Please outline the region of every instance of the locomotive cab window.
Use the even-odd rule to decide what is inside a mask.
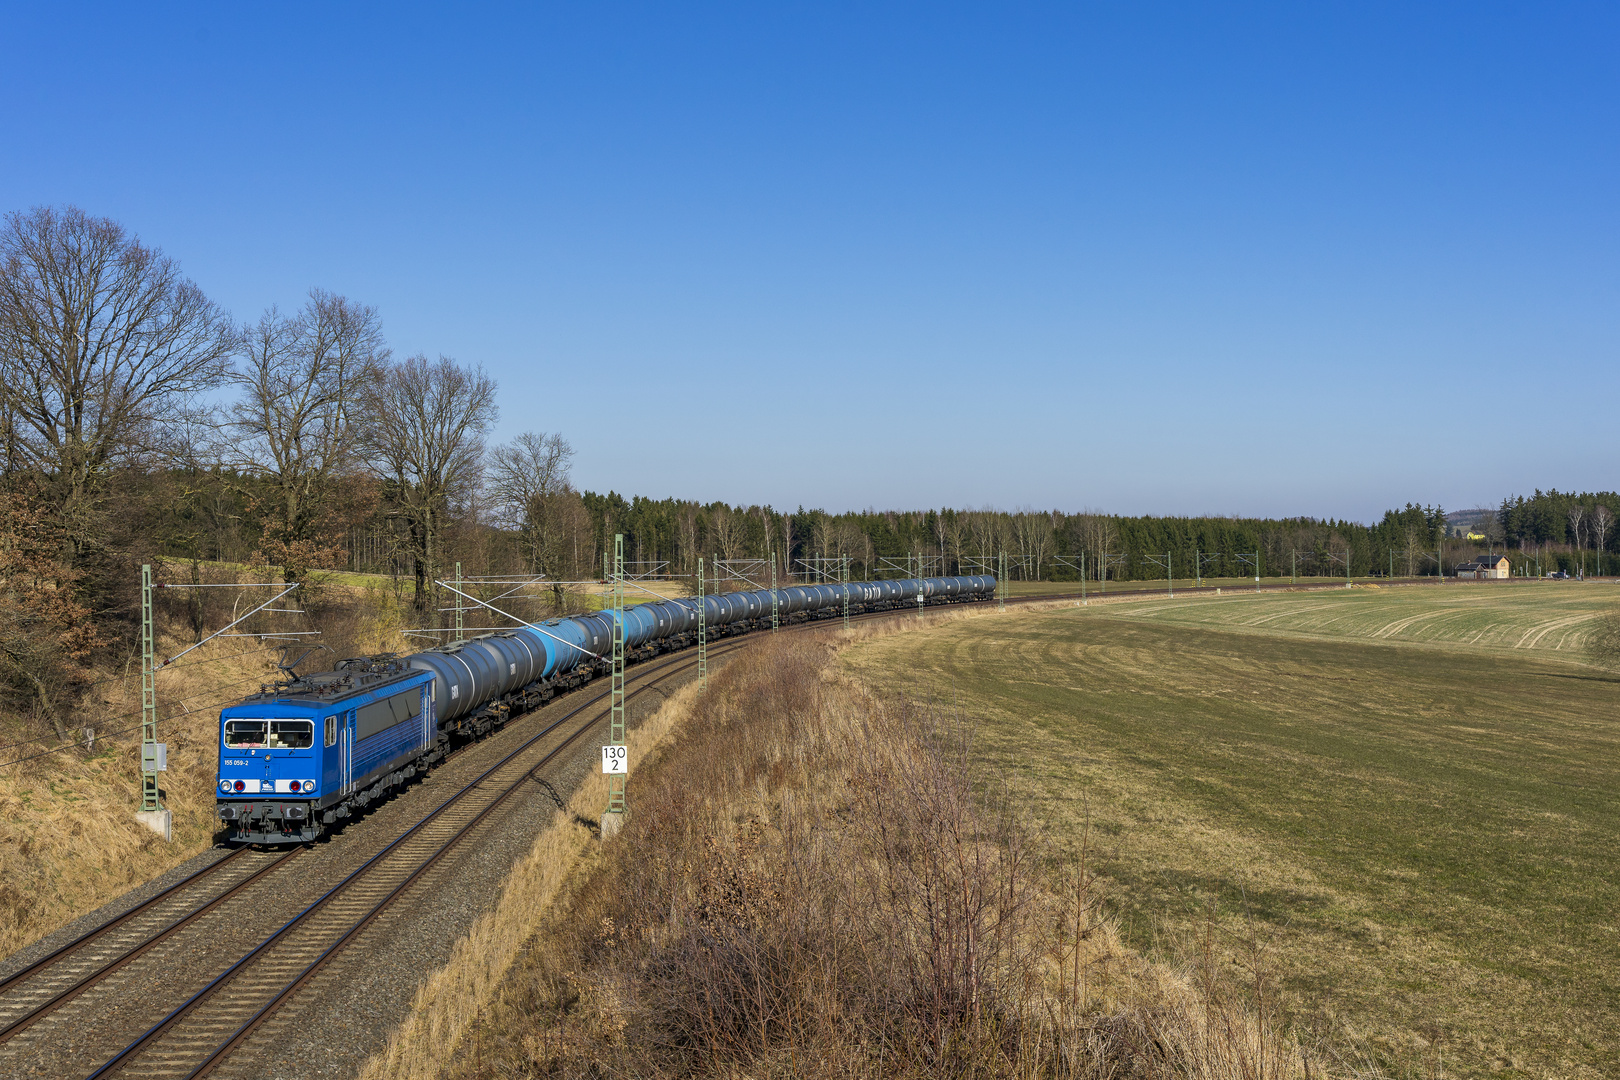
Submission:
[[[332,715],[325,718],[324,725],[324,745],[328,747],[335,745],[337,735],[337,715]]]
[[[271,720],[268,745],[273,748],[306,749],[313,746],[313,722],[306,720]]]
[[[313,744],[313,722],[306,720],[278,720],[251,719],[227,721],[224,728],[224,742],[227,747],[240,748],[270,748],[301,749],[310,748]]]
[[[227,747],[264,747],[266,738],[268,722],[264,720],[230,720],[224,724],[224,742]]]

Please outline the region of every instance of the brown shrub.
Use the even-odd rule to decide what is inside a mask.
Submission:
[[[1099,910],[1086,867],[1040,868],[1012,810],[976,770],[968,722],[833,678],[830,642],[794,634],[750,648],[713,680],[670,752],[632,778],[630,819],[536,941],[450,1075],[732,1075],[1289,1077],[1299,1072],[1299,1051],[1232,1000],[1201,992],[1194,979],[1148,963],[1125,949]]]
[[[87,679],[86,660],[99,643],[98,634],[76,592],[77,577],[60,559],[67,535],[59,520],[27,492],[0,492],[0,713],[24,720],[0,726],[0,735],[8,744],[18,737],[37,737],[47,732],[64,741],[69,738],[65,716]]]

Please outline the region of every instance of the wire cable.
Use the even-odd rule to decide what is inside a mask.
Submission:
[[[71,742],[34,754],[0,762],[0,769],[83,746],[81,742]],[[135,724],[124,728],[97,734],[97,738],[112,738],[139,729],[143,724]],[[212,708],[230,700],[235,694],[227,694],[216,701],[193,710],[188,708],[182,716]],[[176,700],[177,704],[216,694],[220,688],[208,692]],[[256,675],[249,678],[226,684],[227,688],[237,687],[246,682],[255,681],[260,677]],[[140,714],[140,709],[108,718],[114,720],[123,719]],[[39,739],[16,743],[4,749],[45,741]],[[181,718],[172,715],[158,719],[160,723]]]
[[[254,653],[268,651],[269,647],[254,649],[222,657],[193,661],[171,668],[159,668],[156,673],[172,670],[178,670],[199,664],[211,663],[248,656]],[[52,737],[39,737],[22,739],[15,743],[0,745],[0,752],[22,746],[48,743]],[[85,689],[111,681],[124,681],[136,677],[135,675],[125,675],[116,680],[111,678],[90,683],[84,685]],[[250,680],[244,679],[227,685],[235,686]],[[127,713],[111,718],[118,719],[135,713]],[[190,700],[184,697],[181,701]],[[271,674],[267,672],[262,674]]]

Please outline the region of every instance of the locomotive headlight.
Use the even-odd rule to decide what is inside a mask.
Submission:
[[[221,792],[229,792],[232,787],[231,781],[226,779],[221,779],[219,783],[219,788]]]
[[[312,780],[306,780],[303,784],[303,789],[306,793],[315,791],[316,783]]]

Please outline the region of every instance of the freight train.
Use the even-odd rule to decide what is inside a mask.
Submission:
[[[309,842],[434,766],[454,744],[479,737],[563,691],[610,671],[614,612],[608,610],[482,635],[446,647],[402,657],[392,655],[341,660],[330,671],[300,675],[270,685],[221,713],[216,811],[232,842],[280,845]],[[774,603],[778,619],[793,622],[842,614],[846,599],[852,612],[916,605],[984,601],[994,597],[995,577],[963,576],[810,586],[717,594],[702,598],[706,632],[716,637],[768,626]],[[632,605],[623,610],[625,658],[630,663],[697,643],[698,599],[677,599]]]

